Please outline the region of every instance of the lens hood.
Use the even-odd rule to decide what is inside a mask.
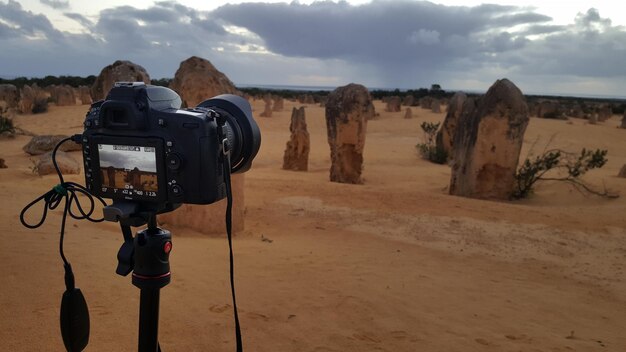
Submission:
[[[240,96],[229,94],[222,94],[202,102],[197,106],[207,108],[216,108],[227,113],[227,122],[236,137],[234,141],[229,142],[238,144],[232,146],[232,150],[238,151],[238,153],[234,153],[231,162],[231,173],[241,173],[250,169],[252,161],[258,152],[261,142],[261,136],[259,127],[253,117],[251,107],[248,101]]]

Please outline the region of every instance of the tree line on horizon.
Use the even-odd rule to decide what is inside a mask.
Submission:
[[[44,87],[54,85],[68,85],[73,87],[86,86],[92,87],[97,78],[94,74],[85,77],[65,75],[58,76],[48,75],[42,78],[30,77],[18,77],[10,79],[0,78],[0,84],[11,84],[20,89],[25,85],[31,85],[35,82],[39,87]],[[403,98],[410,95],[417,99],[428,96],[440,99],[443,98],[449,98],[457,91],[445,91],[440,84],[432,84],[430,88],[420,88],[404,90],[396,89],[374,89],[369,91],[373,99],[380,100],[387,97],[394,96],[399,96]],[[327,90],[301,90],[279,89],[256,87],[236,87],[241,91],[247,94],[254,96],[264,95],[269,93],[287,99],[293,99],[303,94],[313,94],[322,96],[326,96],[331,92]],[[526,95],[527,98],[536,99],[546,99],[562,101],[570,101],[574,100],[584,107],[586,102],[612,102],[611,107],[614,114],[623,114],[626,109],[626,104],[624,100],[616,99],[592,98],[583,98],[564,96],[530,95]],[[151,79],[151,85],[168,87],[174,78]],[[467,93],[468,96],[479,96],[482,94]]]
[[[58,76],[48,75],[42,78],[33,77],[29,78],[23,76],[10,79],[0,78],[0,84],[11,84],[21,89],[25,85],[31,85],[35,83],[40,87],[44,87],[54,85],[68,85],[73,87],[86,86],[92,86],[97,78],[94,74],[86,77],[65,75]],[[374,99],[381,99],[388,96],[401,96],[412,95],[417,98],[429,95],[435,97],[440,98],[453,95],[453,92],[445,92],[439,84],[433,84],[430,89],[423,88],[404,90],[397,89],[393,90],[376,89],[369,92]],[[275,89],[256,87],[238,87],[238,89],[246,93],[253,95],[269,93],[287,98],[292,98],[304,93],[313,93],[321,95],[328,95],[330,92],[326,90],[303,90]],[[151,85],[168,87],[174,78],[161,78],[159,79],[151,79]]]

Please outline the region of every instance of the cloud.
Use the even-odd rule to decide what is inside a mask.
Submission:
[[[426,87],[438,82],[445,88],[455,84],[483,82],[485,88],[494,81],[505,76],[524,87],[563,89],[563,82],[573,82],[573,89],[602,86],[582,83],[586,80],[604,80],[613,89],[621,84],[626,91],[626,32],[623,27],[614,25],[595,9],[583,11],[567,25],[554,25],[549,17],[528,8],[488,4],[477,6],[445,6],[423,1],[393,0],[377,0],[356,7],[345,2],[318,1],[308,5],[296,3],[248,3],[225,5],[212,11],[201,11],[174,1],[158,1],[147,8],[124,6],[105,9],[96,16],[88,18],[81,14],[66,11],[65,16],[80,23],[85,29],[81,34],[58,31],[44,15],[27,11],[16,1],[10,0],[5,4],[0,1],[0,46],[4,49],[0,59],[0,74],[42,76],[48,74],[97,74],[101,68],[118,59],[127,59],[144,66],[153,78],[172,77],[180,62],[193,55],[207,58],[237,83],[308,84],[312,82],[360,83],[377,87]]]
[[[12,29],[13,34],[23,36],[33,37],[40,36],[44,36],[49,39],[57,39],[61,37],[61,32],[55,29],[47,17],[41,14],[37,15],[34,14],[30,11],[23,10],[21,5],[17,1],[10,0],[5,4],[0,2],[0,20],[5,21],[5,27],[8,27]]]
[[[40,4],[41,3],[55,9],[69,9],[70,7],[69,0],[40,0]]]
[[[621,64],[626,58],[626,33],[622,27],[613,26],[594,9],[579,14],[572,24],[567,26],[552,26],[550,17],[522,7],[489,4],[473,7],[437,5],[429,2],[396,0],[392,1],[376,1],[362,6],[352,6],[344,2],[335,3],[328,1],[305,5],[294,2],[286,4],[247,3],[236,5],[226,5],[214,11],[216,16],[234,25],[243,27],[259,36],[270,51],[283,56],[343,60],[377,70],[376,75],[382,78],[382,85],[410,87],[436,81],[459,81],[459,77],[480,73],[491,76],[484,79],[493,82],[495,74],[507,74],[527,82],[541,76],[558,80],[566,76],[588,78],[626,75],[626,65]]]
[[[64,16],[74,20],[80,24],[87,29],[92,30],[93,30],[94,24],[91,20],[84,16],[80,14],[76,13],[64,13]]]

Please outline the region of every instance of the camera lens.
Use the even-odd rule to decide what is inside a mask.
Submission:
[[[261,136],[259,128],[252,115],[252,110],[248,101],[239,96],[228,94],[222,94],[214,97],[199,104],[198,107],[202,107],[215,109],[218,113],[224,113],[226,120],[226,135],[231,147],[231,173],[239,173],[247,171],[251,167],[252,161],[260,148]]]

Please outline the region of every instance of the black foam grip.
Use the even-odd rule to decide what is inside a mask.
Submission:
[[[90,326],[89,319],[89,314],[87,304],[82,293],[78,287],[70,290],[65,291],[62,298],[60,317],[61,332],[64,344],[68,352],[80,352],[87,346],[89,339]]]

